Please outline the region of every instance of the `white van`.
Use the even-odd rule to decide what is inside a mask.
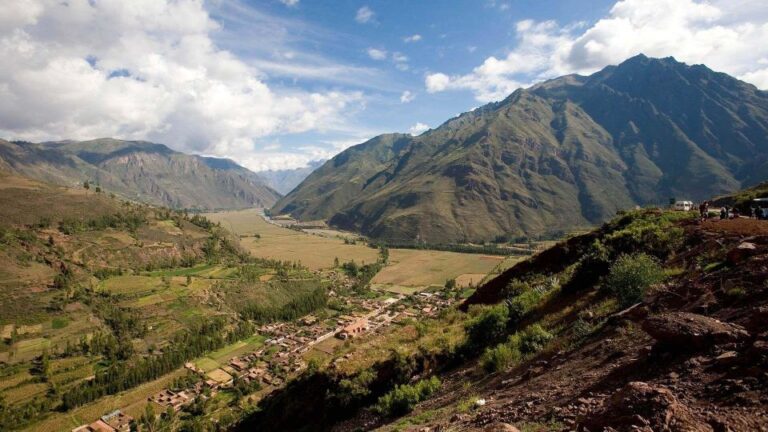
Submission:
[[[676,201],[673,206],[674,210],[679,211],[690,211],[694,209],[694,205],[692,201]]]

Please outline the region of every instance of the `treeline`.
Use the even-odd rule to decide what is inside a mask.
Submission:
[[[126,362],[117,362],[97,373],[94,379],[72,389],[62,396],[62,410],[68,410],[98,399],[104,396],[117,393],[158,378],[182,366],[186,361],[222,347],[229,343],[245,338],[253,334],[255,330],[252,324],[244,322],[231,331],[226,331],[226,322],[222,319],[213,319],[201,323],[175,336],[161,354],[143,358],[139,358]]]
[[[255,303],[249,304],[242,309],[240,313],[243,318],[253,320],[257,322],[262,323],[293,320],[319,309],[324,308],[327,304],[328,298],[325,288],[319,287],[309,292],[296,297],[281,306],[265,306]]]
[[[108,215],[104,215],[96,218],[88,219],[82,219],[69,217],[62,219],[59,223],[59,231],[64,234],[71,235],[80,232],[87,231],[102,230],[107,228],[120,229],[125,229],[130,232],[134,232],[140,227],[147,223],[146,214],[136,211],[127,211]]]
[[[476,254],[493,255],[507,256],[510,255],[522,255],[520,256],[530,255],[530,251],[503,247],[493,244],[479,245],[457,244],[430,244],[407,242],[393,242],[377,243],[371,242],[368,246],[378,248],[384,245],[387,247],[395,249],[407,249],[430,250]]]

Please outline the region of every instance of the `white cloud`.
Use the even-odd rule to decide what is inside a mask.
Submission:
[[[298,5],[300,0],[278,0],[285,5],[290,7],[294,7]]]
[[[407,90],[401,94],[400,98],[400,102],[403,103],[408,103],[412,102],[415,98],[415,94]]]
[[[422,40],[422,36],[419,34],[412,34],[414,35],[407,36],[403,38],[403,41],[406,43],[418,42],[418,41]]]
[[[716,70],[725,72],[750,81],[763,88],[767,88],[768,66],[759,64],[759,59],[768,57],[768,9],[763,2],[755,0],[742,0],[736,4],[722,0],[621,0],[614,5],[607,16],[599,20],[590,27],[580,22],[561,27],[557,22],[525,20],[516,24],[517,45],[504,58],[490,57],[468,74],[451,76],[440,73],[428,74],[425,79],[426,89],[431,92],[462,89],[472,91],[477,99],[484,102],[501,99],[517,88],[538,81],[570,73],[589,74],[609,64],[616,64],[640,52],[653,57],[671,56],[688,63],[702,63]]]
[[[426,76],[425,84],[428,92],[432,93],[439,92],[443,91],[447,89],[451,83],[451,79],[448,75],[441,73],[434,73]]]
[[[387,57],[387,52],[388,51],[379,49],[373,48],[368,48],[367,51],[368,55],[371,59],[378,60],[385,60]]]
[[[0,27],[0,58],[14,67],[0,68],[0,136],[29,140],[80,139],[108,136],[130,139],[146,139],[166,143],[179,150],[241,159],[259,149],[254,140],[264,136],[331,129],[344,123],[344,116],[362,101],[362,93],[338,91],[314,92],[272,89],[264,81],[261,72],[227,51],[217,48],[210,35],[219,28],[198,0],[104,0],[97,2],[74,0],[63,2],[47,0],[0,3],[0,21],[12,17]]]
[[[357,10],[355,18],[357,22],[362,24],[370,22],[373,18],[375,14],[368,6],[363,6]]]
[[[397,63],[401,63],[406,62],[408,61],[408,57],[403,54],[399,52],[396,52],[392,53],[392,60]]]
[[[424,123],[418,122],[417,123],[410,127],[409,129],[409,133],[414,136],[417,136],[430,129],[430,127]]]

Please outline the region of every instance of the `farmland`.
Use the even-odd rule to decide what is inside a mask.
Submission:
[[[359,263],[368,263],[375,262],[377,257],[377,250],[367,247],[362,241],[355,244],[345,244],[344,239],[331,237],[324,235],[312,235],[302,232],[281,227],[267,222],[262,217],[259,209],[212,213],[204,215],[214,222],[220,222],[222,226],[239,236],[241,245],[256,257],[267,258],[285,261],[298,262],[314,270],[332,267],[336,257],[342,262],[354,260]]]
[[[475,275],[476,280],[478,275],[484,275],[503,261],[504,257],[425,250],[403,249],[391,249],[390,254],[390,265],[386,267],[373,278],[372,283],[385,289],[389,286],[412,287],[442,286],[446,280],[457,278],[467,274]]]
[[[0,209],[0,255],[6,263],[0,271],[0,336],[0,396],[11,409],[4,412],[1,427],[68,430],[118,408],[138,419],[152,395],[199,376],[181,367],[189,361],[202,375],[225,384],[236,374],[230,360],[261,353],[260,361],[286,371],[274,378],[281,382],[310,360],[328,362],[349,344],[331,337],[310,348],[310,340],[339,330],[339,321],[350,324],[350,314],[377,314],[379,334],[397,331],[383,302],[427,289],[433,292],[451,278],[458,281],[453,299],[470,292],[482,278],[514,261],[502,257],[427,250],[376,248],[357,235],[326,229],[298,230],[268,223],[256,209],[210,214],[206,217],[119,201],[103,194],[74,192],[18,181],[16,187],[0,188],[0,198],[17,196],[24,187],[27,211]],[[235,392],[231,387],[213,397],[205,414],[209,419],[250,407],[260,389],[240,386]],[[290,327],[310,312],[317,323],[296,327],[284,334],[265,331],[257,324],[276,322]],[[293,350],[306,346],[307,352],[279,353],[284,345],[275,345],[274,338],[295,337]],[[421,305],[418,299],[406,301],[402,307],[409,314],[419,313],[425,306],[434,315],[433,305]],[[59,202],[73,199],[82,203],[96,218]],[[128,371],[143,366],[141,377],[126,384]],[[42,212],[43,218],[30,217],[28,212]]]

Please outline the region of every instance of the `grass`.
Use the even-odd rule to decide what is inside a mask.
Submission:
[[[26,384],[5,390],[3,394],[7,400],[13,403],[19,403],[45,393],[48,388],[48,384],[44,383],[32,383]]]
[[[213,370],[219,368],[220,364],[212,359],[204,357],[194,361],[194,364],[199,368],[206,372],[209,372]]]
[[[241,245],[255,256],[293,262],[299,261],[304,265],[314,270],[332,267],[336,256],[342,262],[354,260],[359,263],[371,263],[376,261],[378,251],[363,244],[349,245],[339,238],[330,238],[317,235],[313,235],[277,226],[266,222],[260,215],[259,209],[245,210],[213,213],[204,215],[214,222],[221,222],[222,226],[240,236],[248,236],[241,239]],[[250,237],[257,233],[261,238]]]
[[[17,386],[25,381],[33,379],[33,377],[28,370],[25,370],[12,375],[0,377],[0,392],[4,391],[3,390]]]
[[[136,295],[149,292],[162,287],[162,280],[158,278],[146,276],[117,276],[101,282],[100,288],[115,294],[132,294]]]
[[[220,363],[225,363],[232,358],[246,353],[254,351],[261,347],[266,339],[260,335],[255,335],[249,338],[232,344],[210,353],[207,357]]]
[[[485,275],[496,267],[505,258],[501,257],[427,250],[393,249],[390,252],[390,264],[373,278],[372,283],[416,287],[424,287],[432,285],[442,286],[446,280],[456,278],[462,275]]]
[[[213,269],[219,265],[213,264],[205,264],[203,265],[187,268],[180,268],[174,269],[149,272],[143,273],[147,276],[160,277],[166,276],[167,277],[179,276],[196,275]]]
[[[68,319],[66,318],[61,317],[57,317],[52,320],[51,325],[52,329],[62,329],[66,327],[69,323]]]

